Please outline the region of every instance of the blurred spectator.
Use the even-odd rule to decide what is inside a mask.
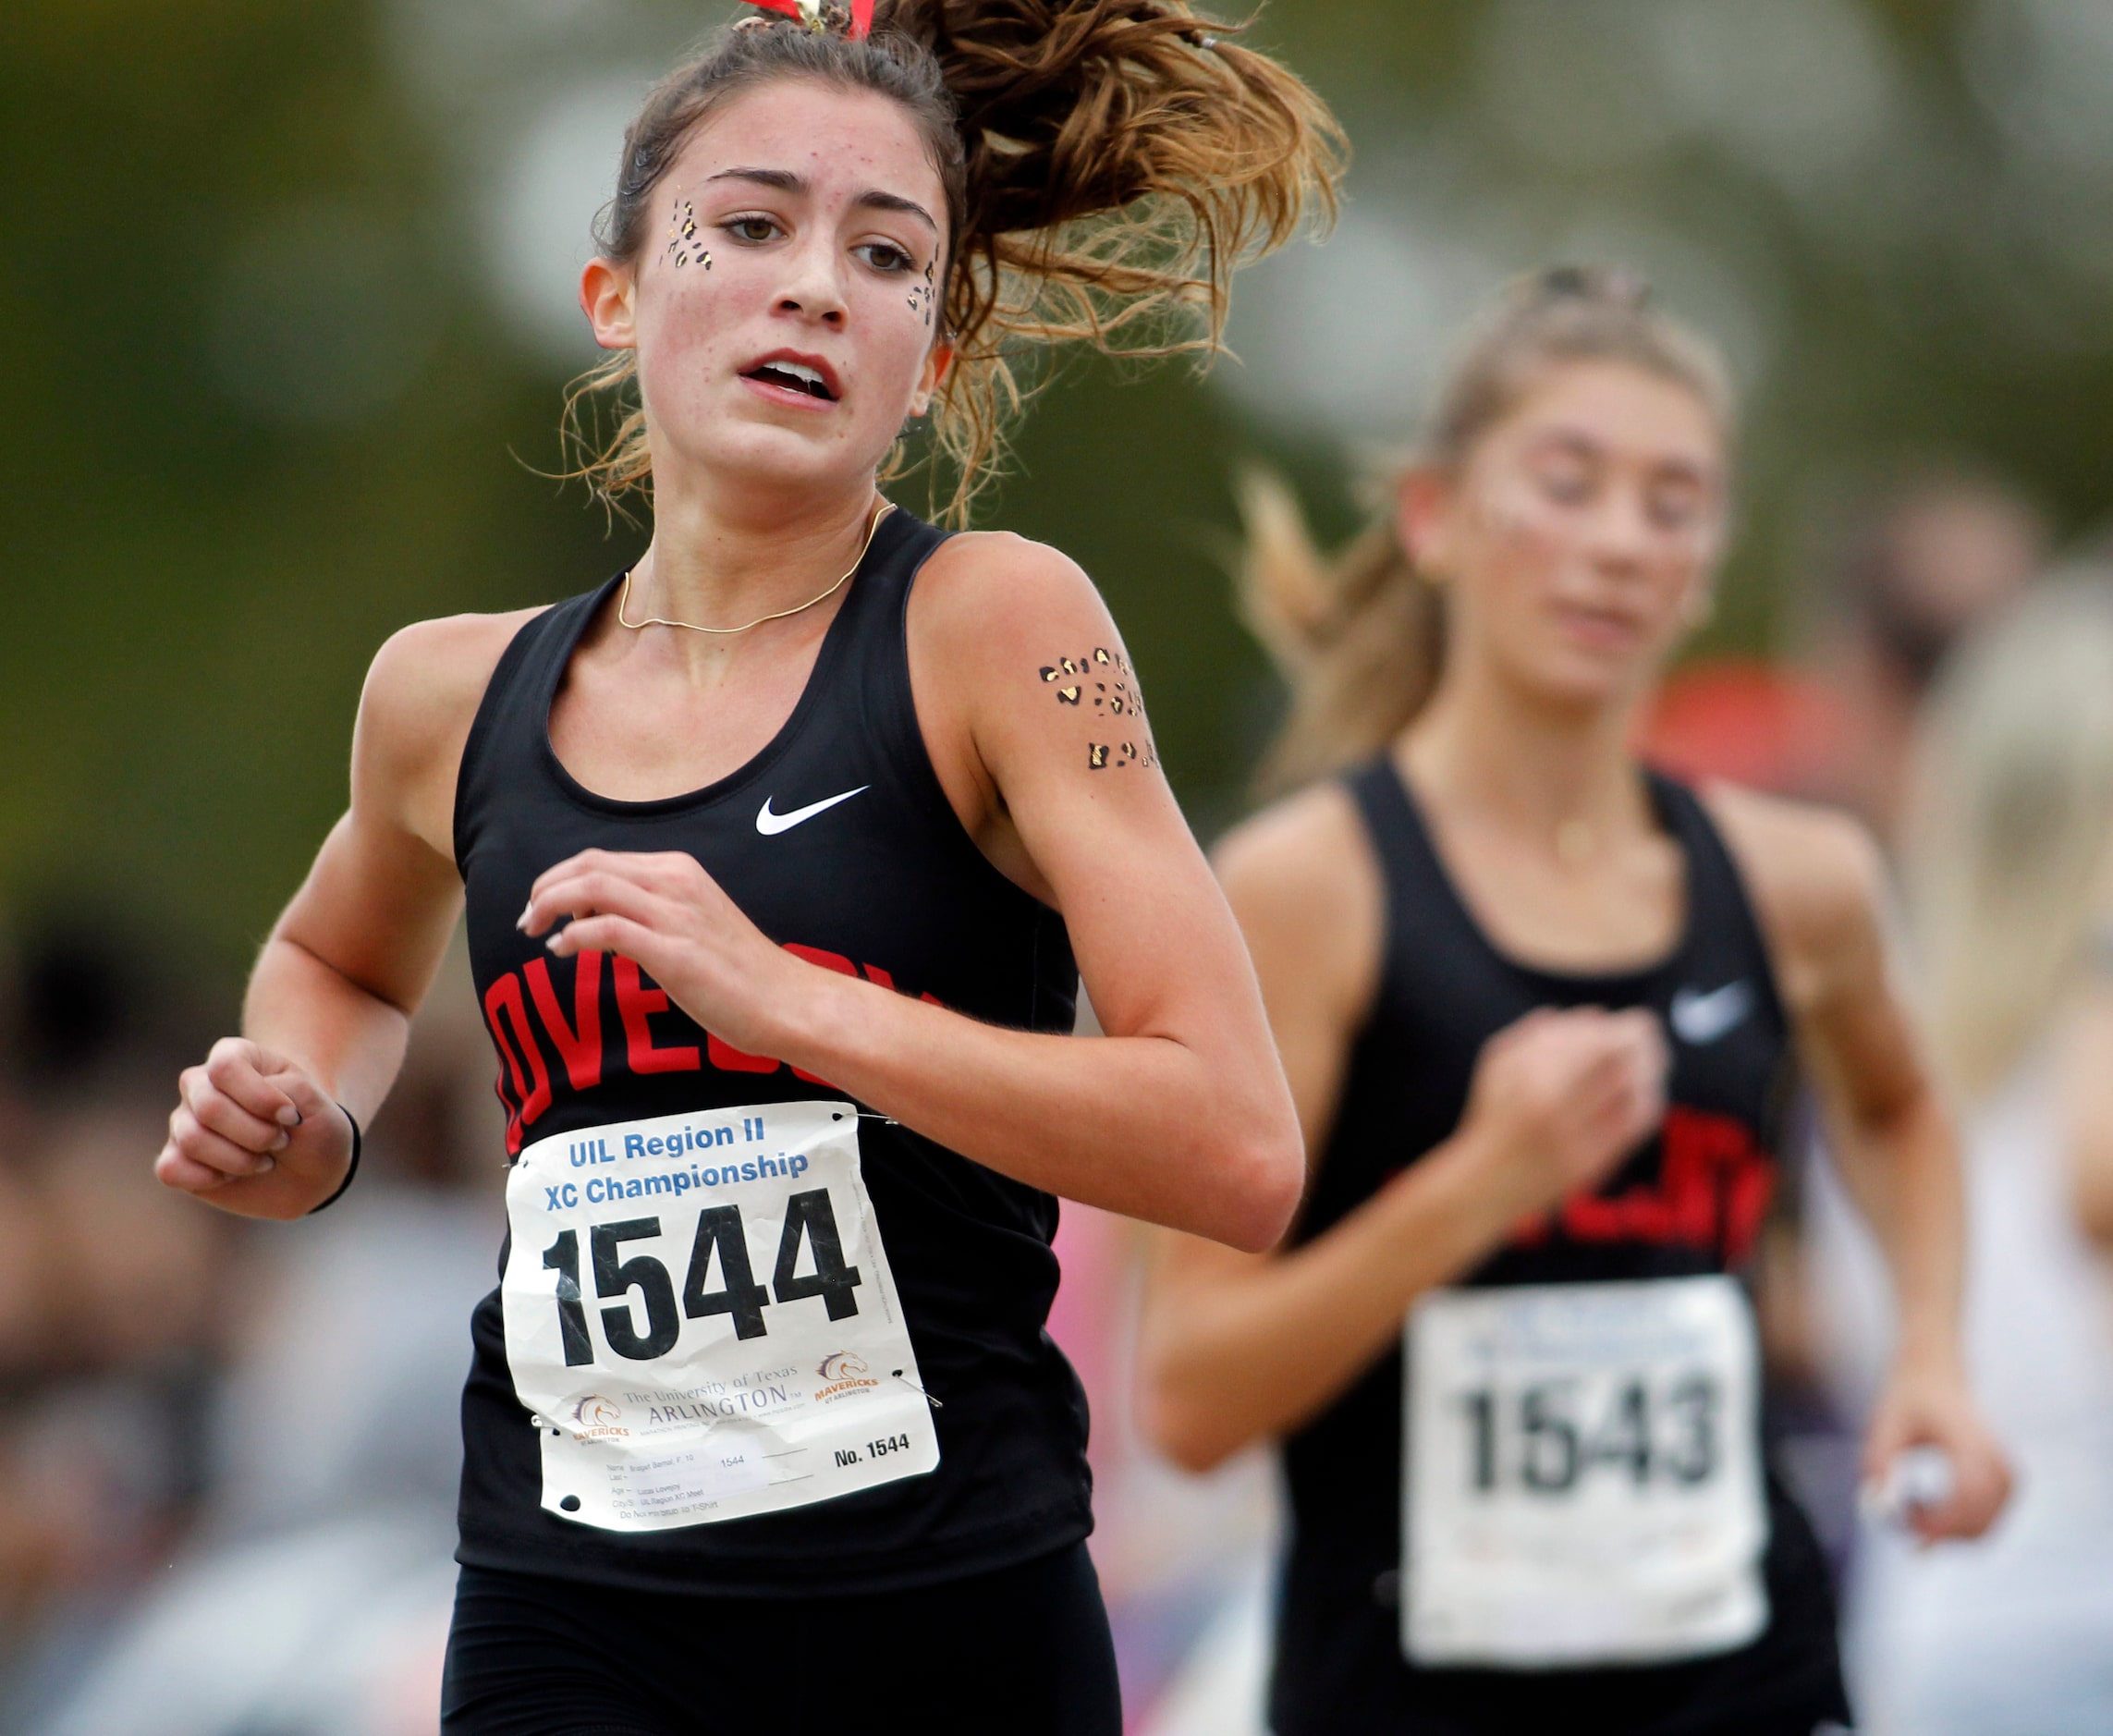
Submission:
[[[2113,1289],[2106,1202],[2113,1186],[2113,578],[2096,571],[2049,582],[2008,619],[1972,642],[1940,689],[1928,733],[1908,864],[1915,921],[1941,1054],[1972,1106],[1965,1125],[1969,1249],[1964,1343],[1979,1395],[2016,1458],[2019,1493],[1998,1527],[1980,1545],[1918,1553],[1891,1532],[1874,1537],[1855,1574],[1850,1651],[1869,1729],[1879,1736],[2077,1736],[2113,1729]],[[1833,1207],[1814,1212],[1820,1321],[1852,1404],[1867,1397],[1885,1350],[1877,1256]]]
[[[157,1074],[153,1119],[79,1113],[41,1151],[46,1222],[92,1228],[80,1320],[68,1326],[112,1372],[78,1401],[50,1389],[17,1451],[43,1481],[11,1478],[0,1489],[0,1571],[31,1606],[49,1605],[61,1558],[98,1546],[136,1571],[104,1573],[116,1592],[92,1621],[43,1629],[16,1687],[13,1730],[128,1736],[423,1736],[434,1728],[451,1592],[459,1405],[471,1304],[491,1285],[505,1163],[488,1091],[491,1062],[458,950],[415,1027],[403,1078],[372,1130],[359,1183],[331,1212],[296,1225],[242,1226],[165,1191],[150,1176],[175,1069]],[[195,1370],[185,1450],[165,1452],[153,1434],[115,1410],[112,1395],[141,1388],[180,1350]],[[177,1489],[125,1484],[142,1465],[189,1466]],[[108,1469],[101,1457],[130,1436],[138,1450]],[[0,1341],[5,1341],[8,1288],[0,1282]],[[18,1485],[23,1515],[6,1504]],[[69,1338],[66,1360],[86,1356]]]
[[[1820,560],[1822,625],[1810,666],[1825,713],[1820,753],[1808,756],[1806,793],[1840,803],[1865,820],[1890,847],[1899,842],[1912,744],[1921,706],[1955,640],[2015,600],[2047,558],[2049,529],[2038,508],[2009,484],[1985,471],[1922,465],[1875,491],[1850,512],[1833,538],[1834,554]]]
[[[1718,778],[1773,792],[1787,793],[1808,789],[1826,750],[1832,707],[1817,684],[1798,673],[1759,659],[1714,659],[1685,665],[1667,679],[1645,717],[1637,752],[1653,764],[1685,782],[1704,782]]]
[[[163,1139],[170,1070],[179,1045],[185,998],[148,961],[153,955],[110,927],[69,922],[36,929],[22,947],[3,1003],[5,1043],[0,1054],[0,1641],[7,1703],[18,1708],[72,1672],[190,1523],[203,1484],[203,1422],[237,1235],[233,1226],[206,1220],[153,1183],[147,1162]]]
[[[1818,798],[1850,808],[1894,846],[1899,837],[1912,740],[1921,708],[1954,642],[2016,599],[2046,557],[2049,529],[2035,507],[2007,484],[1983,471],[1923,465],[1868,495],[1840,519],[1812,565],[1817,630],[1802,668],[1746,657],[1704,659],[1682,666],[1667,680],[1645,721],[1640,750],[1655,764],[1688,779],[1722,777],[1754,788]]]

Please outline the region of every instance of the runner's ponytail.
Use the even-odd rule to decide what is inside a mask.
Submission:
[[[947,515],[958,521],[1001,461],[1006,429],[1039,376],[1035,356],[1073,342],[1123,356],[1216,352],[1231,275],[1241,263],[1289,241],[1309,217],[1332,217],[1344,153],[1340,130],[1322,102],[1288,68],[1232,40],[1240,29],[1202,18],[1185,0],[877,0],[868,37],[856,35],[849,8],[818,13],[824,27],[759,10],[655,87],[627,137],[623,170],[596,237],[607,256],[635,263],[647,245],[649,195],[694,128],[730,97],[778,79],[805,77],[898,100],[921,125],[946,188],[952,219],[941,304],[957,361],[934,406],[934,440],[952,483]],[[577,382],[568,399],[568,431],[586,443],[578,473],[607,501],[651,482],[643,417],[633,399],[610,441],[586,440],[582,410],[593,393],[633,386],[634,359],[625,352]]]

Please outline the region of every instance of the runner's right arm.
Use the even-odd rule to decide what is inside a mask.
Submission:
[[[263,946],[246,996],[242,1037],[221,1039],[203,1064],[186,1070],[155,1173],[164,1182],[240,1216],[297,1218],[329,1198],[345,1179],[352,1150],[349,1115],[364,1124],[385,1097],[402,1060],[409,1022],[431,984],[460,907],[461,890],[452,855],[454,779],[469,728],[494,665],[527,614],[422,622],[394,636],[376,656],[362,696],[353,747],[350,807],[329,834],[307,878]]]
[[[1163,1451],[1190,1469],[1205,1469],[1253,1441],[1281,1436],[1329,1405],[1398,1338],[1412,1301],[1480,1263],[1521,1220],[1602,1176],[1643,1137],[1662,1113],[1663,1045],[1653,1020],[1587,1010],[1532,1013],[1485,1045],[1461,1127],[1322,1236],[1298,1249],[1251,1256],[1195,1238],[1162,1233],[1142,1328],[1144,1427]],[[1217,852],[1222,881],[1251,950],[1306,1141],[1310,1169],[1328,1141],[1353,1043],[1378,987],[1386,922],[1380,872],[1348,796],[1330,785],[1286,802],[1232,835]]]

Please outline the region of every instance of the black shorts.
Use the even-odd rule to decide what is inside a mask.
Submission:
[[[1121,1718],[1112,1641],[1093,1568],[1083,1543],[1028,1563],[952,1583],[904,1592],[788,1600],[666,1595],[470,1567],[461,1568],[442,1691],[444,1736],[840,1736],[903,1731],[1019,1736],[1120,1736]]]

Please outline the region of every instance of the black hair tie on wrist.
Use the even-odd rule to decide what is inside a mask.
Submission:
[[[350,1161],[344,1178],[333,1193],[311,1210],[310,1216],[322,1212],[336,1203],[351,1186],[359,1171],[362,1147],[361,1131],[357,1120],[342,1104],[336,1105],[345,1116],[352,1132],[352,1148]]]

